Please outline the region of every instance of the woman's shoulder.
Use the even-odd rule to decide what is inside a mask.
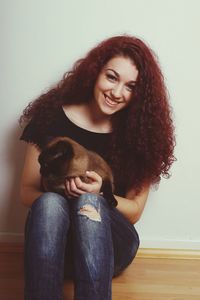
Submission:
[[[59,127],[63,128],[62,127],[62,126],[64,119],[61,108],[56,108],[50,116],[47,111],[46,114],[40,115],[35,115],[25,124],[24,128],[20,137],[20,140],[22,140],[28,143],[32,143],[38,145],[41,149],[44,144],[45,138],[45,136],[48,136],[51,132],[52,130],[56,132],[59,131]]]

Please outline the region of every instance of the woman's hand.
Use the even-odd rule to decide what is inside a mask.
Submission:
[[[100,193],[101,188],[102,184],[102,178],[96,172],[92,171],[87,171],[86,173],[87,177],[91,180],[91,183],[86,183],[82,181],[79,177],[72,178],[68,180],[66,180],[65,185],[65,194],[69,197],[78,197],[83,194],[86,193],[93,193],[97,194]]]

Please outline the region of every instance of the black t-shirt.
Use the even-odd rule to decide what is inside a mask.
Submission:
[[[33,118],[25,128],[19,140],[23,140],[29,143],[36,144],[41,150],[52,138],[60,136],[67,136],[71,138],[89,150],[95,151],[105,159],[106,157],[107,148],[111,135],[110,133],[97,133],[89,131],[78,126],[71,121],[66,115],[62,107],[60,107],[55,113],[55,121],[51,124],[49,126],[45,134],[41,133],[37,127]]]
[[[89,131],[78,126],[71,121],[66,115],[62,107],[61,107],[55,112],[56,116],[55,121],[51,124],[49,126],[45,134],[41,133],[41,132],[37,127],[33,118],[25,128],[19,140],[23,140],[29,143],[36,144],[41,150],[52,138],[60,136],[67,136],[71,138],[86,148],[86,149],[91,150],[97,153],[105,159],[109,163],[107,152],[109,143],[111,138],[111,133],[97,133]],[[119,195],[124,196],[124,189],[118,185],[115,189],[115,193]]]

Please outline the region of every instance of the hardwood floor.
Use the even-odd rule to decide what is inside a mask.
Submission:
[[[189,260],[179,259],[146,258],[137,257],[122,275],[113,280],[113,300],[185,300],[200,300],[200,259],[187,259]],[[0,300],[23,300],[23,253],[0,253]],[[71,282],[65,282],[64,289],[65,300],[73,300],[73,286]]]

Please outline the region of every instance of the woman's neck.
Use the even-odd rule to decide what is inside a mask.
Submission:
[[[90,131],[92,131],[102,133],[108,133],[112,131],[112,129],[110,117],[102,114],[98,114],[95,108],[92,104],[84,103],[79,104],[63,105],[63,109],[68,118],[74,123],[79,126]]]

